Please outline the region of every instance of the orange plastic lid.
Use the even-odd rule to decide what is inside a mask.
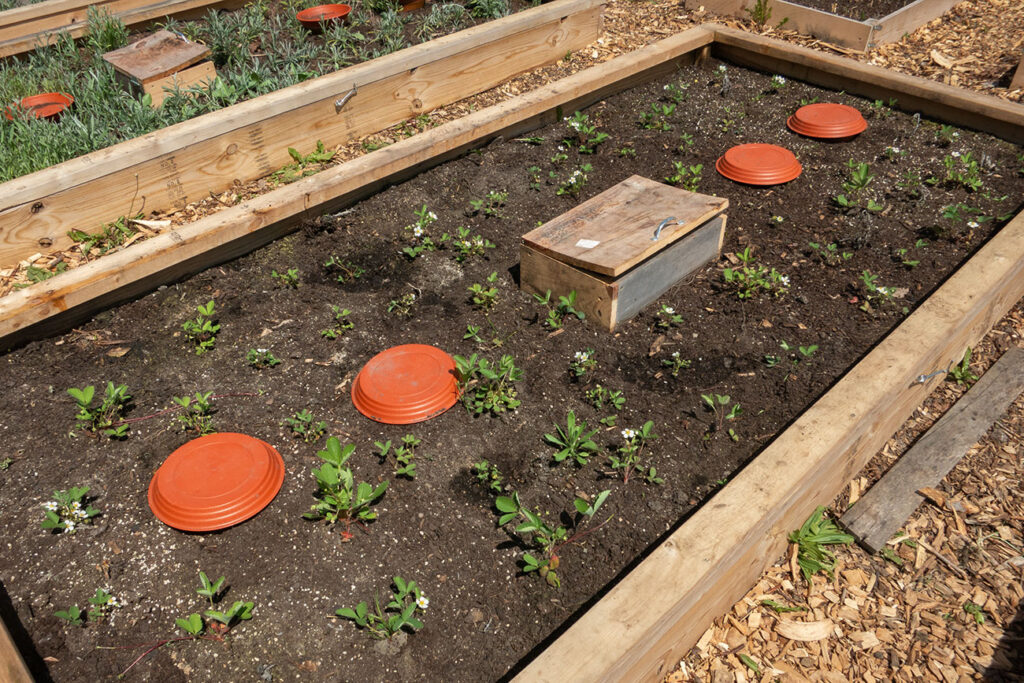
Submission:
[[[236,433],[216,433],[192,440],[171,453],[154,475],[149,486],[148,499],[152,511],[159,520],[176,529],[198,532],[227,528],[254,516],[271,502],[281,488],[284,477],[284,463],[279,453],[270,445],[256,438]]]
[[[788,127],[795,132],[808,137],[828,139],[838,139],[852,137],[864,131],[867,127],[867,122],[858,110],[851,106],[834,103],[817,103],[800,107],[787,121]]]
[[[774,185],[788,182],[798,177],[802,171],[802,167],[792,152],[782,147],[761,143],[747,143],[730,148],[716,163],[716,169],[721,175],[734,181],[752,185]]]
[[[442,413],[454,405],[459,398],[454,361],[447,353],[433,346],[416,344],[395,346],[378,354],[363,367],[353,383],[352,392],[353,405],[365,416],[376,421],[389,424],[409,424],[424,421]]]
[[[351,7],[346,4],[323,4],[300,11],[296,15],[297,20],[304,26],[309,29],[318,29],[321,22],[330,22],[338,20],[342,20],[351,12]]]
[[[18,108],[37,118],[48,119],[56,117],[74,102],[73,96],[63,93],[46,93],[23,98],[18,104]],[[8,107],[4,112],[7,119],[14,120],[12,108]]]

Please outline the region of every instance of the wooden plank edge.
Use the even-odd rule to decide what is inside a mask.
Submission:
[[[340,97],[349,91],[355,83],[363,87],[404,72],[414,72],[424,64],[439,61],[468,52],[480,44],[497,42],[510,36],[602,6],[606,0],[556,0],[497,20],[472,27],[300,83],[143,135],[0,184],[0,211],[7,211],[41,197],[86,183],[99,176],[117,172],[140,162],[168,154],[186,145],[191,145],[227,134],[254,123],[266,122],[281,113],[299,109],[331,97]]]
[[[304,217],[339,209],[390,183],[457,155],[486,139],[499,135],[508,139],[556,119],[560,111],[583,107],[638,82],[644,82],[676,68],[676,60],[693,58],[694,52],[712,42],[713,32],[697,27],[482,110],[296,182],[193,223],[177,227],[126,250],[112,254],[0,299],[0,348],[7,348],[64,329],[103,308],[135,297],[158,286],[248,252],[294,229]]]
[[[879,19],[878,19],[868,47],[874,47],[890,42],[898,41],[905,35],[911,33],[925,24],[940,16],[962,0],[917,0]]]
[[[880,551],[899,528],[903,526],[924,499],[917,491],[923,488],[937,486],[975,443],[979,441],[1024,390],[1024,349],[1012,346],[982,376],[908,451],[841,517],[840,522],[862,547],[873,553]]]
[[[883,68],[714,24],[705,24],[716,32],[711,52],[718,57],[742,66],[776,73],[824,87],[875,99],[897,99],[897,108],[964,127],[985,132],[1018,144],[1024,143],[1024,106],[989,95],[981,94],[918,77],[893,72]]]
[[[772,14],[767,24],[792,30],[819,38],[838,45],[863,52],[871,42],[874,29],[873,23],[861,21],[784,0],[771,0],[770,7]],[[745,8],[753,4],[753,0],[686,0],[685,7],[692,9],[702,7],[709,12],[734,16],[746,19],[750,18]]]
[[[1010,85],[1010,90],[1024,88],[1024,54],[1023,52]]]
[[[7,683],[32,683],[33,679],[5,624],[0,619],[0,681]]]
[[[653,681],[669,674],[714,618],[729,609],[785,549],[789,531],[800,526],[817,505],[829,504],[942,379],[919,385],[914,379],[961,356],[965,347],[976,343],[1024,294],[1024,217],[1022,213],[1009,223],[832,388],[765,449],[729,483],[516,676],[518,683],[550,681]]]

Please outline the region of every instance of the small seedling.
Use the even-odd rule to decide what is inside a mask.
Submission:
[[[412,479],[416,478],[416,465],[413,461],[416,449],[422,441],[411,434],[407,434],[402,439],[400,445],[396,445],[393,452],[396,460],[395,475]],[[374,442],[374,446],[378,448],[378,454],[382,463],[386,461],[388,456],[392,451],[392,442],[388,440],[384,442]]]
[[[471,209],[470,214],[475,215],[481,212],[485,217],[504,218],[502,210],[508,197],[508,191],[489,191],[483,199],[475,200],[470,200]]]
[[[9,457],[4,457],[0,462],[0,471],[7,471],[14,462],[13,458]]]
[[[477,308],[486,311],[491,309],[497,303],[498,297],[498,289],[495,285],[497,281],[497,272],[492,272],[486,279],[486,284],[475,283],[468,287],[473,305]]]
[[[598,450],[598,445],[591,439],[597,430],[587,431],[588,424],[583,420],[578,421],[573,411],[567,413],[565,429],[561,425],[555,424],[556,434],[545,434],[544,439],[547,443],[559,449],[554,455],[554,461],[561,462],[569,458],[574,459],[579,466],[585,465],[591,456]]]
[[[813,255],[817,257],[823,264],[830,266],[838,266],[852,257],[852,253],[840,250],[835,242],[824,245],[814,242],[808,243]]]
[[[595,409],[602,410],[606,405],[616,411],[620,411],[626,403],[626,399],[621,390],[610,390],[599,384],[595,388],[587,391],[586,396],[587,399]]]
[[[672,353],[668,359],[662,359],[662,365],[670,370],[673,377],[678,377],[680,371],[692,367],[692,361],[681,357],[680,352],[677,351]]]
[[[778,614],[789,613],[807,612],[807,608],[800,606],[787,606],[777,602],[777,601],[770,599],[762,599],[760,605],[770,608]]]
[[[336,339],[354,328],[354,323],[349,318],[351,311],[332,304],[332,314],[334,319],[331,327],[321,330],[320,334],[324,338],[332,340]]]
[[[659,438],[653,431],[653,421],[647,421],[640,430],[628,429],[622,429],[621,435],[625,443],[608,457],[612,471],[621,471],[624,483],[628,483],[630,477],[633,471],[637,469],[641,454],[648,442]],[[663,481],[651,482],[652,483],[663,483]]]
[[[333,150],[326,150],[323,142],[318,140],[314,151],[305,156],[290,146],[287,151],[293,162],[281,168],[272,175],[272,180],[279,184],[288,184],[315,173],[325,164],[332,160],[335,155]]]
[[[832,579],[835,566],[835,556],[828,546],[841,545],[849,545],[854,541],[853,537],[840,531],[834,522],[824,516],[825,508],[820,505],[799,529],[790,533],[788,540],[798,546],[797,562],[808,585],[812,583],[812,577],[822,570]]]
[[[726,267],[723,271],[723,278],[727,286],[736,290],[738,298],[743,299],[751,298],[761,292],[769,293],[776,297],[780,296],[788,292],[790,284],[789,277],[780,273],[774,268],[770,269],[763,265],[755,263],[756,259],[752,252],[749,246],[735,256],[741,262],[741,266],[735,269]]]
[[[980,378],[970,369],[972,353],[971,347],[967,347],[962,360],[957,364],[951,367],[948,376],[960,386],[969,386]]]
[[[281,363],[268,349],[262,348],[255,348],[249,350],[246,355],[246,361],[251,366],[260,369],[271,368]]]
[[[78,606],[74,605],[65,610],[56,611],[53,615],[75,626],[85,626],[85,619],[83,618],[83,614]]]
[[[75,401],[79,411],[76,416],[77,428],[117,439],[127,438],[129,426],[124,423],[124,415],[131,406],[132,397],[128,392],[126,385],[116,385],[108,381],[104,395],[99,405],[94,408],[95,387],[90,385],[80,389],[71,387],[66,391]]]
[[[566,296],[559,296],[556,304],[552,305],[551,300],[551,290],[546,290],[546,294],[542,296],[537,294],[533,295],[536,302],[546,307],[548,311],[544,324],[548,329],[553,330],[560,329],[571,315],[581,320],[585,319],[585,314],[575,308],[577,295],[574,289]]]
[[[202,393],[197,391],[193,397],[185,396],[171,398],[181,409],[174,419],[183,427],[186,432],[193,432],[200,436],[214,432],[213,426],[212,409],[210,401],[213,392]]]
[[[302,438],[303,441],[307,443],[315,442],[326,433],[327,425],[325,421],[314,421],[314,416],[309,410],[305,409],[297,412],[291,417],[284,420],[284,422],[290,429],[295,437]]]
[[[357,280],[365,273],[364,269],[356,265],[350,261],[344,261],[333,255],[324,263],[324,268],[331,274],[335,276],[336,281],[343,284],[352,281]]]
[[[520,404],[514,384],[522,379],[523,371],[515,365],[513,356],[505,354],[496,363],[472,354],[469,358],[454,356],[457,372],[459,393],[466,408],[474,414],[490,413],[494,415],[517,408]]]
[[[969,600],[963,603],[963,610],[974,618],[976,624],[980,625],[985,623],[985,615],[982,606],[976,604]]]
[[[683,317],[675,312],[674,308],[666,304],[662,304],[659,310],[655,315],[656,320],[653,327],[663,330],[668,330],[672,328],[677,327],[683,323]]]
[[[341,608],[335,611],[338,617],[352,620],[360,628],[367,629],[368,634],[375,639],[389,639],[404,629],[414,632],[423,628],[422,622],[414,616],[427,609],[430,601],[421,591],[415,581],[407,581],[396,575],[393,579],[394,588],[391,600],[382,607],[379,598],[375,597],[375,611],[370,611],[366,602],[361,602],[354,608]]]
[[[82,487],[73,487],[67,490],[54,491],[54,499],[43,504],[44,512],[44,519],[41,524],[42,529],[71,534],[76,532],[79,525],[91,524],[94,517],[100,514],[99,510],[88,504],[85,497],[89,490],[88,486]]]
[[[579,165],[568,177],[568,178],[560,183],[556,191],[557,196],[567,195],[578,198],[582,190],[586,185],[588,181],[588,175],[593,169],[592,165],[588,163]]]
[[[324,463],[312,471],[317,483],[318,490],[315,496],[318,500],[304,516],[309,519],[318,520],[322,519],[331,527],[340,521],[345,524],[345,529],[342,533],[343,540],[347,541],[352,538],[349,528],[353,521],[361,524],[377,519],[377,513],[370,509],[370,505],[382,496],[388,487],[388,480],[383,481],[375,487],[366,482],[355,483],[353,473],[346,463],[354,451],[356,446],[349,444],[341,448],[339,440],[332,436],[327,439],[325,449],[316,453]]]
[[[196,613],[192,613],[186,618],[177,618],[175,621],[176,625],[186,633],[194,637],[199,637],[205,629],[205,625],[201,616]]]
[[[584,536],[597,530],[610,520],[610,516],[603,522],[584,531],[583,527],[589,523],[610,494],[610,490],[603,490],[591,501],[582,497],[575,498],[573,504],[576,511],[569,527],[561,525],[553,526],[544,521],[539,514],[522,505],[518,492],[513,492],[511,496],[501,496],[495,499],[495,506],[500,514],[498,526],[503,526],[519,518],[523,520],[515,528],[516,534],[532,534],[527,545],[539,553],[539,558],[527,551],[522,556],[524,574],[535,572],[552,587],[559,588],[561,583],[557,570],[560,564],[559,550],[567,544],[581,540]]]
[[[186,339],[192,343],[198,356],[210,350],[214,347],[217,335],[221,326],[215,322],[215,302],[211,299],[207,304],[198,306],[196,310],[198,314],[195,319],[187,320],[182,326]]]
[[[455,258],[457,262],[461,263],[474,256],[484,256],[487,249],[493,249],[497,246],[489,240],[478,234],[470,238],[469,228],[457,227],[457,237],[452,240],[452,246],[455,251]]]
[[[196,589],[196,593],[200,596],[205,598],[210,602],[211,609],[219,599],[219,594],[224,586],[225,580],[224,576],[219,577],[216,581],[211,581],[203,571],[199,571],[199,576],[201,584],[200,588]]]
[[[211,626],[217,631],[221,633],[226,633],[240,621],[251,619],[254,602],[235,601],[230,608],[224,611],[214,610],[205,610],[204,615],[213,622]]]
[[[301,284],[298,268],[290,268],[280,272],[276,270],[272,270],[271,277],[277,284],[284,288],[297,289]]]
[[[102,621],[112,610],[123,606],[123,603],[110,593],[109,589],[97,588],[93,596],[89,597],[88,600],[90,607],[87,614],[89,621],[94,622]]]
[[[678,161],[673,162],[674,172],[665,178],[665,182],[672,185],[677,185],[688,191],[693,192],[697,192],[702,176],[703,165],[699,164],[687,166],[684,162]]]
[[[674,113],[676,109],[676,103],[652,103],[648,111],[640,114],[639,125],[643,128],[649,130],[668,131],[672,131],[672,126],[668,120]]]
[[[424,205],[414,213],[416,220],[413,224],[407,225],[404,229],[411,235],[414,242],[413,246],[404,248],[401,252],[411,259],[414,259],[429,251],[435,251],[443,246],[449,237],[446,233],[442,235],[436,244],[429,233],[429,226],[438,220],[437,215]]]
[[[493,493],[500,494],[504,489],[504,478],[499,468],[485,459],[473,464],[472,471],[479,483],[485,486]]]
[[[734,420],[743,413],[740,403],[732,403],[730,396],[726,395],[710,394],[706,395],[702,394],[701,396],[703,403],[714,415],[714,422],[705,435],[705,440],[709,439],[713,433],[723,431],[725,422]],[[734,433],[729,435],[733,437]]]
[[[604,142],[609,138],[608,134],[597,130],[597,126],[589,121],[589,116],[578,111],[570,117],[564,119],[573,135],[563,141],[568,145],[576,145],[581,154],[594,154],[598,145]]]
[[[417,300],[417,294],[414,292],[410,292],[401,296],[397,299],[390,300],[387,305],[387,312],[400,317],[407,317],[411,315],[411,310]]]
[[[596,355],[593,349],[589,348],[583,351],[579,351],[575,352],[573,359],[570,363],[570,372],[577,379],[585,375],[589,372],[596,370],[597,366]]]

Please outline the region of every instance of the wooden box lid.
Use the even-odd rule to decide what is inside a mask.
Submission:
[[[160,30],[125,47],[104,54],[102,58],[109,63],[120,73],[142,84],[171,75],[210,56],[210,49],[205,45],[188,41],[176,34],[166,30]]]
[[[523,244],[537,251],[573,266],[608,276],[618,276],[652,255],[672,244],[726,209],[728,205],[727,199],[694,193],[634,175],[523,236]],[[665,225],[656,240],[655,233],[660,223],[671,216],[676,220]]]

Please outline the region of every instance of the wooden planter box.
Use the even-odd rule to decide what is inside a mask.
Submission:
[[[546,291],[554,298],[576,292],[575,308],[585,313],[589,321],[609,331],[630,318],[693,271],[718,257],[724,236],[726,199],[693,193],[634,175],[524,236],[521,251],[521,289],[544,296]]]
[[[775,27],[785,20],[784,28],[813,36],[840,46],[862,51],[890,42],[897,41],[926,23],[940,16],[961,0],[917,0],[882,18],[874,18],[863,21],[841,16],[785,0],[770,0],[771,17],[766,25]],[[702,5],[707,11],[717,14],[737,16],[745,19],[750,18],[746,9],[753,5],[754,0],[686,0],[686,6],[692,10]]]
[[[216,70],[209,58],[211,51],[207,46],[187,40],[164,29],[126,46],[103,55],[103,59],[115,68],[115,76],[125,89],[138,95],[150,95],[152,107],[159,107],[167,96],[167,89],[179,88],[183,90],[192,86],[208,84],[216,78]]]
[[[893,331],[698,511],[683,523],[534,658],[509,673],[519,681],[656,681],[672,670],[712,620],[736,602],[786,546],[788,532],[800,525],[817,505],[830,503],[943,378],[917,383],[916,378],[963,356],[1024,294],[1024,216],[1015,217]],[[104,307],[242,254],[296,227],[305,216],[337,210],[381,188],[499,137],[509,139],[624,89],[658,77],[711,54],[724,60],[874,99],[897,98],[899,108],[1024,143],[1024,106],[710,24],[688,31],[333,168],[7,296],[0,303],[0,339],[7,345],[47,335]],[[0,628],[0,670],[14,681],[31,681]]]

